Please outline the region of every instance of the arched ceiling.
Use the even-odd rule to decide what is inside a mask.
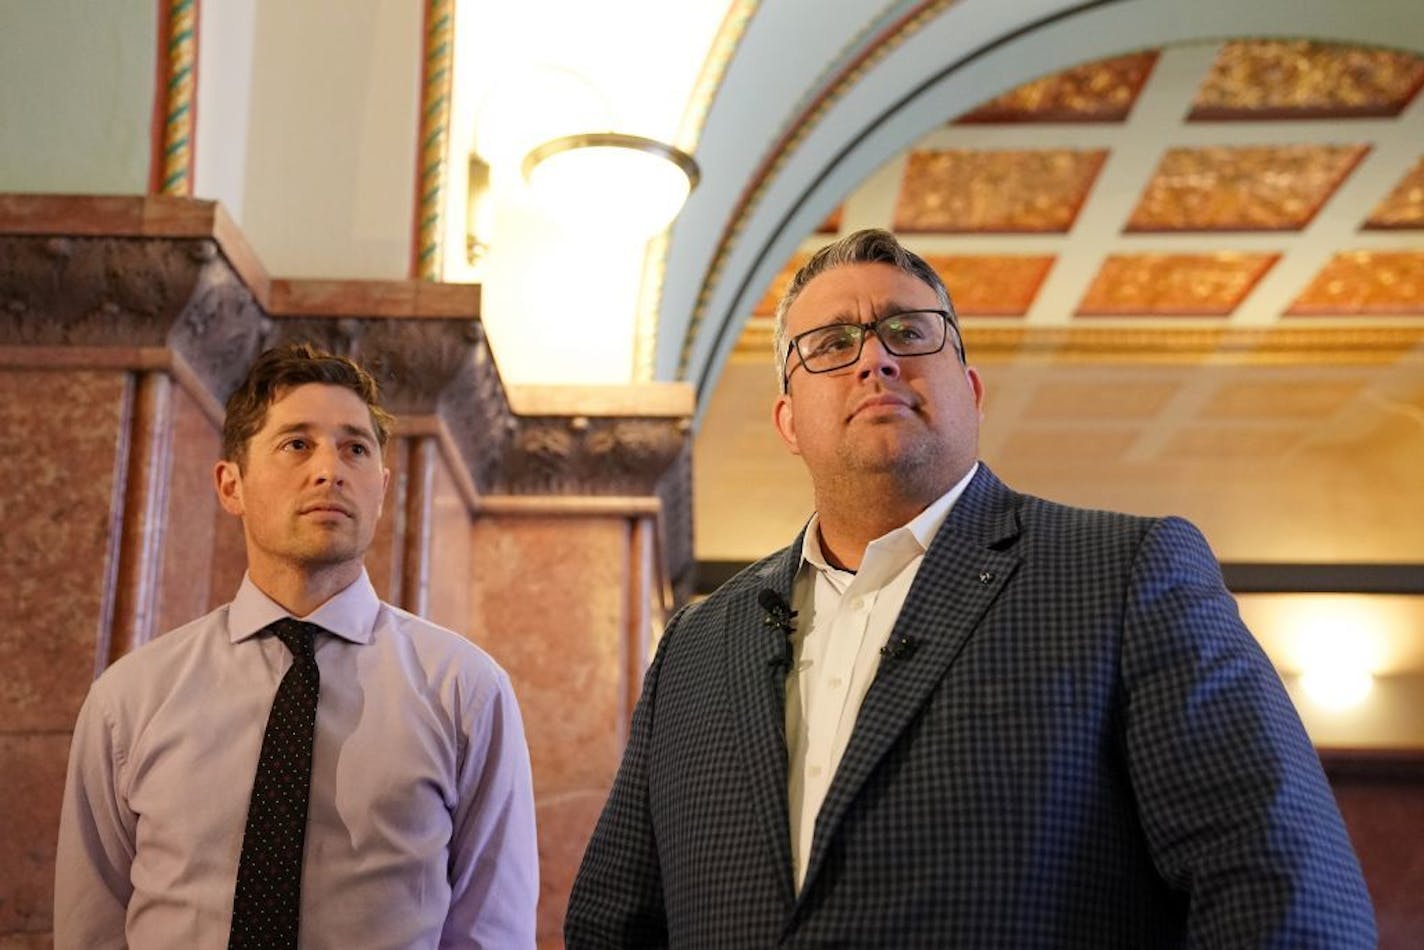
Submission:
[[[845,39],[792,38],[806,29],[771,4],[760,7],[728,68],[722,91],[750,89],[753,53],[819,48],[832,67],[782,55],[803,89],[767,65],[765,98],[787,100],[779,125],[746,110],[740,150],[710,158],[728,139],[715,103],[697,152],[708,176],[674,229],[666,273],[659,359],[699,387],[696,544],[700,559],[745,561],[785,543],[812,507],[804,473],[777,441],[767,420],[775,392],[769,357],[771,292],[801,257],[839,233],[866,226],[888,227],[940,266],[962,310],[967,345],[989,388],[980,455],[1021,488],[1080,504],[1191,516],[1227,559],[1238,561],[1424,561],[1424,212],[1424,21],[1409,2],[1194,4],[1190,18],[1152,0],[1032,6],[1038,18],[1006,20],[1001,4],[900,4],[874,23],[830,23]],[[779,163],[748,146],[780,134],[790,145]],[[756,33],[780,25],[780,43]]]
[[[1204,245],[1179,239],[1181,232],[1204,228],[1221,234],[1208,251],[1242,256],[1228,276],[1219,260],[1202,262],[1216,278],[1255,300],[1243,322],[1262,327],[1296,306],[1301,290],[1335,252],[1418,248],[1418,241],[1384,230],[1365,234],[1350,212],[1361,201],[1377,204],[1379,181],[1398,185],[1411,168],[1411,141],[1424,140],[1419,101],[1396,116],[1349,120],[1362,135],[1343,134],[1339,120],[1194,122],[1185,118],[1218,53],[1216,45],[1181,46],[1238,37],[1309,38],[1424,53],[1424,22],[1413,0],[1265,0],[1250,4],[1211,0],[1185,5],[1167,0],[1098,0],[1089,3],[944,1],[883,4],[759,4],[739,40],[706,117],[696,152],[705,176],[673,229],[666,257],[656,359],[658,377],[692,381],[704,413],[723,366],[767,287],[822,221],[874,175],[898,176],[907,162],[921,184],[959,180],[967,170],[955,152],[1032,151],[1050,143],[1070,154],[1055,160],[1076,166],[1042,188],[1081,189],[1082,206],[1066,228],[1011,237],[982,233],[946,238],[926,219],[871,215],[862,221],[927,235],[914,245],[934,254],[1053,256],[1021,323],[1026,333],[1091,323],[1090,313],[1133,311],[1124,301],[1084,297],[1109,253],[1133,233],[1143,253],[1187,253]],[[1197,175],[1214,163],[1217,176],[1249,176],[1284,163],[1325,184],[1304,199],[1314,202],[1293,237],[1272,242],[1237,232],[1239,222],[1154,220],[1151,202],[1134,218],[1150,180]],[[948,120],[1040,77],[1090,61],[1159,49],[1129,112],[1131,121],[1068,128],[1025,125],[944,125]],[[1139,286],[1160,281],[1160,261],[1114,258],[1118,272],[1140,274]],[[1239,149],[1232,155],[1169,151],[1169,147]],[[964,196],[940,213],[964,217]],[[1012,175],[1042,178],[1026,161]],[[1024,284],[1004,273],[999,286]],[[931,155],[905,156],[911,145]],[[1272,152],[1238,151],[1264,145]]]
[[[759,4],[731,60],[696,149],[706,177],[674,227],[668,249],[657,350],[658,377],[687,379],[698,389],[699,421],[694,454],[695,553],[709,576],[788,544],[815,505],[802,464],[780,444],[769,421],[776,390],[769,349],[773,294],[801,258],[836,235],[867,226],[889,227],[941,269],[960,307],[968,353],[988,388],[979,456],[1016,488],[1079,505],[1191,517],[1228,565],[1263,565],[1292,584],[1304,577],[1371,577],[1424,562],[1424,90],[1424,20],[1416,0],[1175,0],[1105,0],[1090,3],[963,1],[933,3]],[[1245,594],[1240,608],[1294,689],[1308,626],[1292,609],[1322,622],[1331,647],[1355,656],[1379,636],[1389,656],[1371,667],[1382,678],[1370,706],[1337,717],[1296,694],[1313,736],[1326,745],[1418,744],[1424,688],[1424,596],[1409,597]]]

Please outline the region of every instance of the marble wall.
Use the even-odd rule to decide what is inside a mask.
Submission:
[[[0,845],[0,935],[47,931],[54,845],[70,730],[106,647],[113,608],[115,508],[124,491],[121,479],[132,395],[129,375],[110,371],[57,372],[40,368],[0,370],[0,486],[0,617],[0,727],[0,811],[6,826]]]
[[[263,347],[299,338],[360,359],[375,373],[399,422],[386,454],[392,483],[366,564],[382,597],[471,637],[507,668],[520,698],[533,762],[544,878],[539,921],[541,946],[557,946],[570,881],[621,754],[627,720],[654,630],[671,607],[672,558],[687,568],[691,550],[686,498],[665,513],[664,499],[685,495],[690,391],[672,398],[625,387],[614,397],[533,396],[534,417],[513,413],[477,322],[478,288],[399,282],[272,281],[211,203],[137,198],[0,197],[0,368],[0,605],[0,799],[0,949],[49,945],[56,828],[72,725],[90,682],[109,662],[232,597],[245,567],[241,524],[218,507],[212,487],[222,401]]]

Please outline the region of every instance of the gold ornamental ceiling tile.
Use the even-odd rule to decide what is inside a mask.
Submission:
[[[1273,41],[1256,40],[1224,43],[1214,64],[1199,89],[1188,118],[1192,120],[1289,119],[1391,116],[1399,114],[1424,84],[1424,58],[1404,52],[1374,48],[1303,41]]]
[[[1232,313],[1249,291],[1280,256],[1273,253],[1247,253],[1221,252],[1209,254],[1113,254],[1105,259],[1076,312],[1078,316],[1224,316]]]
[[[1128,232],[1298,230],[1304,227],[1369,150],[1367,145],[1288,145],[1276,146],[1172,148],[1165,153],[1126,226]]]
[[[956,120],[962,124],[1061,122],[1121,122],[1126,119],[1158,57],[1156,50],[1096,61],[1071,68],[1024,84],[983,104]]]
[[[1377,205],[1365,225],[1366,229],[1401,229],[1424,228],[1424,157],[1421,157],[1412,170],[1400,181],[1389,195]]]
[[[968,150],[913,151],[909,154],[894,213],[894,230],[907,233],[1063,233],[1069,230],[1107,156],[1106,149],[1083,150],[1055,149],[1045,150],[972,151]]]
[[[1424,315],[1424,251],[1373,252],[1369,251],[1339,252],[1325,265],[1287,311],[1287,315],[1301,316],[1326,315]]]
[[[1055,259],[1053,255],[1017,256],[997,255],[927,255],[925,259],[947,285],[956,311],[960,316],[1022,316],[1026,314]]]

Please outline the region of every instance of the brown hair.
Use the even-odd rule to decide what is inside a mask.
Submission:
[[[381,448],[385,446],[394,422],[394,417],[379,404],[379,385],[368,372],[352,360],[323,351],[308,343],[295,343],[268,349],[259,356],[238,388],[227,400],[222,435],[222,459],[244,465],[248,441],[259,431],[265,422],[268,407],[288,389],[311,382],[345,387],[358,395],[368,408],[374,433]]]

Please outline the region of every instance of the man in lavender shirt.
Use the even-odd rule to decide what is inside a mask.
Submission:
[[[222,508],[242,519],[249,568],[234,601],[115,662],[93,685],[75,727],[61,821],[55,891],[56,948],[227,946],[249,799],[269,711],[293,655],[266,627],[285,616],[316,624],[315,656],[320,678],[301,884],[300,945],[305,948],[533,947],[538,878],[530,767],[519,711],[506,674],[472,642],[379,600],[363,567],[389,478],[381,457],[392,419],[379,405],[375,381],[350,361],[298,344],[264,352],[228,404],[215,483]]]

